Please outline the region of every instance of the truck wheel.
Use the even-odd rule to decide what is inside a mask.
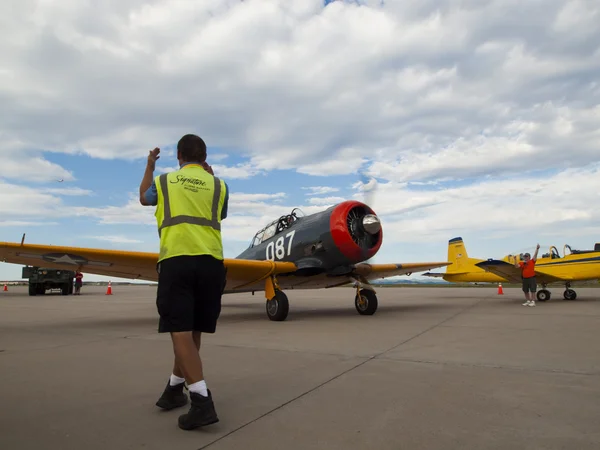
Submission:
[[[29,296],[35,296],[37,293],[37,287],[34,285],[29,285]]]
[[[67,283],[63,284],[61,289],[62,293],[62,295],[68,295],[69,293],[69,284],[65,284]]]

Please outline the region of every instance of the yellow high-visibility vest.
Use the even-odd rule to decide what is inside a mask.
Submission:
[[[225,183],[207,172],[198,164],[189,164],[177,171],[164,174],[155,177],[158,199],[155,215],[157,222],[160,239],[160,245],[159,262],[167,258],[184,255],[210,255],[223,261],[223,248],[221,236],[221,214],[224,204],[226,189]]]

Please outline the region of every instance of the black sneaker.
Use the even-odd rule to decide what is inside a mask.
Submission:
[[[219,422],[214,406],[210,390],[208,390],[208,397],[205,397],[198,393],[190,392],[191,406],[187,414],[181,415],[178,420],[178,424],[181,429],[190,430]]]
[[[187,397],[183,391],[184,385],[185,387],[185,382],[178,384],[174,386],[171,386],[169,380],[165,389],[158,401],[156,402],[156,406],[166,410],[170,410],[179,407],[183,406],[188,403]]]

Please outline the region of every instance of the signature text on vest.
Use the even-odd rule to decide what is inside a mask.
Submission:
[[[171,184],[175,184],[179,183],[186,189],[196,192],[200,189],[204,190],[208,190],[208,188],[205,181],[192,177],[180,175],[177,175],[175,180],[170,181]]]

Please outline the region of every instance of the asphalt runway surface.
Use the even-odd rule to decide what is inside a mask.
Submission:
[[[0,449],[190,449],[445,449],[600,449],[600,289],[579,288],[577,301],[563,301],[561,288],[552,288],[553,299],[534,308],[521,306],[523,295],[518,289],[507,289],[499,296],[494,288],[378,288],[379,309],[374,316],[361,316],[355,311],[353,288],[289,292],[290,314],[286,322],[270,322],[266,316],[263,294],[226,295],[216,335],[204,335],[202,354],[207,383],[212,392],[220,422],[200,430],[184,431],[177,428],[177,419],[189,406],[165,413],[154,406],[171,373],[173,357],[169,336],[156,333],[155,286],[113,286],[113,296],[105,296],[106,287],[84,287],[81,296],[50,295],[29,297],[24,286],[0,293]]]

